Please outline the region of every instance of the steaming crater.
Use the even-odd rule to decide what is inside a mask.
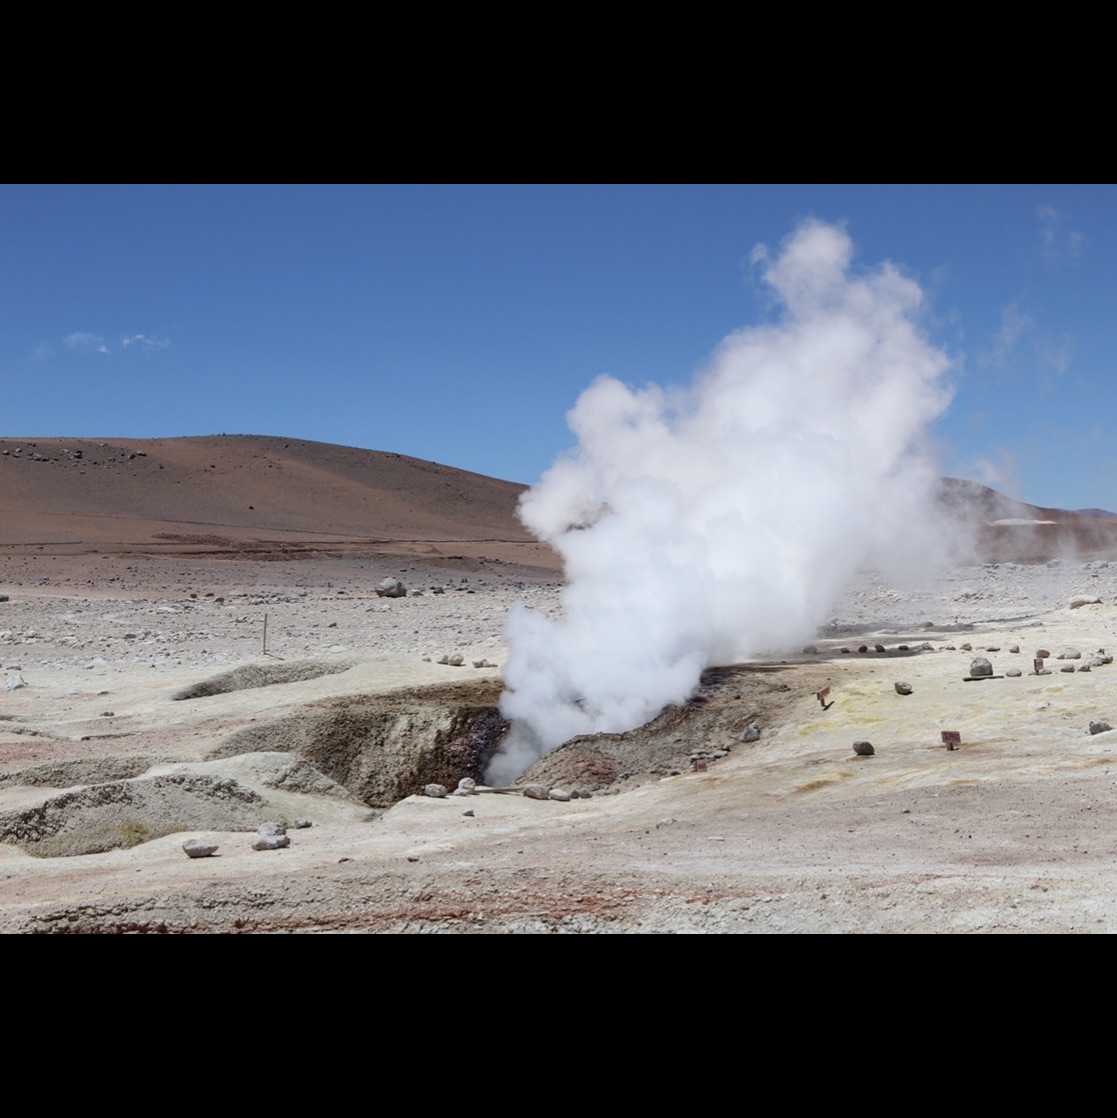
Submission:
[[[927,426],[948,404],[948,357],[928,342],[918,325],[923,292],[891,263],[855,272],[852,241],[843,229],[812,220],[799,226],[774,255],[758,245],[751,258],[779,310],[774,323],[737,330],[718,346],[707,369],[685,390],[670,392],[654,385],[636,389],[604,376],[584,391],[568,418],[579,445],[553,465],[519,503],[523,524],[563,555],[567,580],[558,621],[517,605],[505,626],[510,649],[500,710],[513,724],[508,740],[485,774],[491,783],[508,782],[545,752],[575,735],[630,730],[691,693],[704,668],[794,645],[813,634],[848,581],[866,560],[895,577],[938,552],[931,495],[937,475],[923,438]]]

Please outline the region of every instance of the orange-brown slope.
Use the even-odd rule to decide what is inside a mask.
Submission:
[[[1031,505],[1005,496],[976,482],[945,478],[941,480],[938,496],[941,509],[959,524],[959,535],[973,540],[975,557],[985,561],[1042,562],[1056,557],[1117,558],[1117,519],[1083,515],[1077,512]]]
[[[496,541],[523,546],[535,543],[514,515],[520,485],[400,455],[277,437],[210,436],[140,440],[41,438],[0,440],[0,546],[111,547],[115,545],[161,552],[177,545],[194,550],[234,545],[243,550],[283,549],[304,544],[329,550],[334,546],[349,550],[369,545]]]

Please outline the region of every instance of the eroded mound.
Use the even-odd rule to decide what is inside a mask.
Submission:
[[[270,663],[245,665],[184,688],[172,696],[173,700],[178,701],[205,697],[243,690],[314,679],[346,671],[352,666],[351,662],[298,661],[289,663]]]
[[[94,758],[45,763],[31,766],[0,775],[0,783],[61,788],[70,788],[80,785],[89,785],[126,780],[139,776],[155,763],[154,759],[137,757],[119,757],[115,758]]]
[[[251,752],[272,751],[296,753],[370,807],[387,807],[435,782],[453,788],[463,776],[481,780],[484,767],[508,728],[496,705],[501,688],[500,680],[488,679],[473,683],[406,689],[382,695],[337,697],[310,704],[297,714],[235,732],[208,755],[213,760]]]
[[[0,814],[0,842],[13,842],[36,856],[52,857],[94,853],[131,846],[180,830],[249,830],[260,824],[265,801],[258,793],[232,780],[210,775],[176,774],[160,777],[110,782],[66,792],[30,808]]]

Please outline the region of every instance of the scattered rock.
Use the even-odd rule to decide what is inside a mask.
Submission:
[[[1081,659],[1082,655],[1080,650],[1072,648],[1066,648],[1057,658],[1061,660],[1073,660]]]
[[[875,754],[875,750],[873,746],[870,742],[863,740],[858,740],[853,743],[853,749],[855,754],[859,756],[871,756]]]
[[[521,794],[528,798],[539,800],[544,800],[548,799],[548,790],[545,786],[538,784],[529,784],[521,787]]]
[[[5,692],[11,692],[26,686],[22,676],[10,675],[5,678],[4,686]]]
[[[1061,666],[1059,670],[1063,673],[1074,673],[1076,669],[1073,664],[1066,664]]]
[[[820,652],[816,645],[812,644],[808,644],[803,648],[802,653],[805,655],[816,655]]]
[[[399,579],[388,577],[380,582],[376,588],[376,593],[378,597],[383,597],[394,598],[405,597],[407,592],[405,586]]]
[[[1086,605],[1102,604],[1101,598],[1074,597],[1069,603],[1069,609],[1076,609]]]
[[[193,859],[213,856],[219,848],[217,844],[207,842],[197,839],[188,839],[182,845],[183,850],[189,858]]]
[[[878,653],[885,653],[886,649],[884,645],[879,643],[874,645],[874,651]]]
[[[476,781],[468,776],[460,780],[454,794],[458,796],[471,796],[477,794],[476,787]]]
[[[548,792],[548,799],[563,802],[568,802],[571,798],[571,793],[561,789],[553,788]]]
[[[868,646],[863,644],[858,647],[858,653],[866,653],[868,650]]]
[[[306,829],[314,826],[311,820],[304,818],[296,818],[293,825],[295,829]]]
[[[448,794],[448,790],[444,785],[436,783],[430,783],[425,786],[424,791],[424,795],[431,798],[445,798]]]
[[[748,743],[759,741],[761,734],[760,727],[755,723],[750,723],[740,735],[740,741]]]
[[[970,677],[991,677],[993,674],[993,667],[990,661],[984,657],[980,656],[973,659],[970,666]]]
[[[475,813],[473,809],[468,809],[462,813],[464,817],[474,817]]]
[[[1008,668],[1005,673],[1006,677],[1013,677],[1013,678],[1022,676],[1022,670],[1018,668],[1012,667],[1014,668]]]
[[[902,695],[910,695],[912,692],[912,686],[906,682],[898,682],[900,681],[894,683],[894,687],[897,694]]]
[[[290,845],[291,840],[286,833],[286,828],[281,822],[268,822],[259,827],[256,838],[251,847],[257,851],[282,849]]]
[[[1041,648],[1035,652],[1035,658],[1043,660],[1051,658],[1052,654],[1049,650]]]
[[[1020,648],[1018,644],[1014,644],[1009,646],[1008,650],[1010,653],[1017,654],[1020,652]]]
[[[1112,726],[1107,722],[1098,720],[1089,722],[1089,734],[1094,735],[1112,730]]]

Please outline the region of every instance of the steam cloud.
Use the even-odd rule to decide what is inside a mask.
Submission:
[[[794,646],[813,635],[854,573],[866,565],[894,574],[928,556],[935,542],[929,493],[937,475],[922,437],[926,427],[949,403],[944,377],[950,362],[918,330],[921,289],[889,263],[865,273],[851,273],[853,244],[843,229],[813,221],[800,226],[773,257],[760,245],[752,256],[783,309],[779,323],[743,329],[725,338],[691,388],[671,393],[653,385],[635,390],[605,376],[585,391],[568,417],[579,447],[554,465],[521,501],[520,515],[527,528],[562,554],[567,574],[558,622],[517,604],[507,619],[509,651],[501,710],[513,723],[508,739],[486,774],[490,784],[509,782],[545,752],[578,734],[628,730],[649,721],[668,703],[686,700],[705,667]]]

